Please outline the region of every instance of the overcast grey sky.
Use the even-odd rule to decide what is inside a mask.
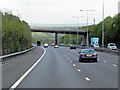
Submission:
[[[118,13],[118,1],[120,1],[120,0],[4,0],[0,0],[0,10],[4,10],[9,9],[7,10],[12,10],[13,14],[18,15],[23,19],[29,23],[54,24],[72,24],[77,22],[77,20],[76,18],[72,18],[72,16],[85,16],[79,18],[79,24],[86,23],[86,12],[80,12],[81,9],[88,10],[86,9],[95,10],[95,12],[91,11],[90,13],[89,11],[89,23],[93,23],[93,18],[95,18],[96,23],[100,22],[102,19],[102,2],[104,1],[105,11],[105,17],[111,15],[109,16],[113,16],[112,17]]]

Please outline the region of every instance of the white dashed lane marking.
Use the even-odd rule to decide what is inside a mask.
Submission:
[[[103,61],[106,62],[108,61]]]
[[[90,78],[86,77],[85,76],[85,80],[90,81]]]
[[[70,60],[69,57],[68,60]]]
[[[78,73],[79,72],[82,70],[78,69]]]
[[[115,67],[118,65],[114,64],[112,65]]]
[[[77,65],[73,64],[74,67]]]
[[[68,57],[65,58],[68,59]]]

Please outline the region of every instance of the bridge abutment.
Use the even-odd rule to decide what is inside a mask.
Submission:
[[[83,35],[82,41],[82,45],[86,46],[87,44],[87,35]]]

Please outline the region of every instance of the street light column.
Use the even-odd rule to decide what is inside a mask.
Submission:
[[[78,19],[79,17],[77,15],[77,28],[79,28],[78,25]],[[77,46],[78,44],[78,29],[77,31]]]
[[[72,18],[77,18],[77,42],[76,42],[78,46],[78,35],[79,33],[78,34],[79,24],[79,20],[78,19],[84,16],[74,16],[76,17],[72,16]]]
[[[102,20],[103,18],[102,25],[102,49],[104,46],[104,1],[103,3],[103,11]]]
[[[88,12],[91,11],[96,11],[94,10],[79,10],[82,11],[86,11],[87,13],[87,46],[89,46],[89,38],[88,25]]]
[[[89,39],[88,32],[88,9],[87,11],[87,48],[89,45],[89,40],[88,37]]]

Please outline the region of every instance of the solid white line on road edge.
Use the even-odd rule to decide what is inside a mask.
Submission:
[[[29,69],[29,70],[22,75],[10,88],[9,90],[11,90],[12,88],[12,90],[16,88],[23,80],[35,67],[41,60],[44,56],[46,54],[46,50],[43,48],[44,49],[44,53],[43,54],[34,65],[30,68]]]
[[[88,81],[89,81],[91,80],[87,77],[84,78]]]
[[[77,65],[73,64],[74,67]]]
[[[82,70],[78,69],[78,73],[79,72]]]
[[[114,64],[112,65],[115,67],[118,65]]]

